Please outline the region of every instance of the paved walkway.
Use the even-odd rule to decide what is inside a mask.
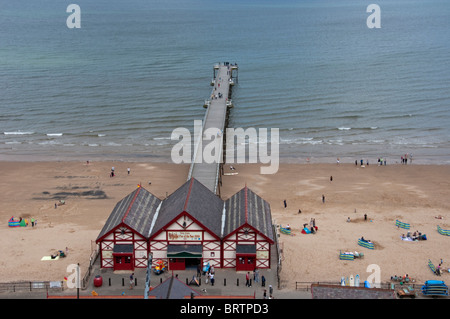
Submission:
[[[274,253],[271,261],[272,269],[263,269],[259,270],[259,282],[252,281],[251,287],[246,287],[246,272],[232,269],[215,268],[215,282],[214,286],[205,283],[205,276],[201,277],[200,286],[190,285],[190,287],[198,292],[203,296],[246,296],[255,297],[255,299],[263,299],[264,290],[266,289],[268,298],[270,285],[273,287],[273,299],[311,299],[311,292],[282,289],[278,289],[278,283],[276,267],[276,254]],[[86,289],[79,289],[79,296],[92,296],[93,290],[100,296],[119,296],[143,298],[145,289],[146,269],[139,268],[134,270],[135,285],[130,290],[129,281],[130,271],[114,271],[111,269],[100,269],[99,258],[95,263]],[[189,284],[193,276],[198,272],[193,268],[182,271],[168,271],[158,276],[152,271],[150,282],[151,287],[154,288],[162,282],[172,276],[177,276],[180,281]],[[0,299],[46,299],[47,295],[46,291],[36,290],[32,292],[26,291],[7,292],[0,293]],[[49,296],[77,296],[77,289],[70,289],[65,286],[64,290],[58,289],[53,289],[49,291]],[[94,279],[97,275],[102,277],[102,287],[94,287]],[[265,276],[265,287],[262,286],[261,278]]]
[[[203,133],[207,130],[214,133],[216,141],[220,141],[223,146],[223,140],[226,120],[227,108],[227,101],[229,96],[230,84],[232,77],[232,73],[231,66],[220,64],[214,82],[214,87],[208,108],[206,112],[203,124]],[[194,157],[194,161],[191,165],[190,172],[188,179],[192,177],[199,181],[214,193],[218,194],[217,186],[218,182],[219,166],[222,154],[216,154],[217,158],[211,163],[204,159],[204,149],[215,139],[212,136],[211,141],[205,140],[200,143],[196,140],[196,144]]]
[[[265,287],[262,286],[261,281],[257,282],[253,281],[251,287],[246,287],[246,272],[237,272],[231,269],[216,269],[214,286],[209,283],[205,283],[206,276],[201,276],[200,281],[200,286],[192,285],[188,286],[198,292],[203,296],[250,296],[259,299],[263,298],[264,289],[267,289],[267,296],[269,296],[269,286],[272,285],[274,298],[307,298],[311,298],[310,292],[287,291],[279,290],[277,288],[276,274],[274,270],[260,270],[260,278],[265,277],[266,281]],[[129,278],[130,272],[115,272],[103,269],[94,271],[94,276],[99,275],[103,277],[103,285],[100,287],[93,287],[93,280],[91,280],[89,286],[82,294],[91,294],[93,290],[100,295],[144,295],[146,272],[144,269],[138,269],[134,272],[136,284],[131,291],[129,287]],[[173,275],[183,282],[189,284],[191,280],[196,274],[196,269],[190,269],[182,271],[166,272],[160,275],[156,275],[153,271],[151,275],[151,287],[154,288]]]

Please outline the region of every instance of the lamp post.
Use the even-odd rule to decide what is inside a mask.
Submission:
[[[76,267],[77,271],[77,299],[79,299],[79,295],[80,283],[80,267],[78,262],[77,264],[77,269]]]
[[[149,255],[147,268],[145,285],[144,298],[144,299],[148,299],[148,294],[150,287],[150,282],[152,263],[152,254],[150,253]]]

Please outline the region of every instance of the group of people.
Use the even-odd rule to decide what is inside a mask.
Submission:
[[[251,272],[247,272],[246,277],[246,286],[251,288],[252,282],[253,279],[253,282],[259,283],[261,278],[261,286],[264,287],[266,286],[266,279],[264,275],[260,277],[259,271],[256,267],[253,271],[253,276],[249,273]],[[270,291],[270,295],[272,295],[272,291]],[[270,290],[272,286],[270,284]]]
[[[385,165],[385,167],[387,162],[385,158],[378,158],[378,166],[382,166]]]
[[[411,241],[420,240],[426,240],[426,237],[420,232],[416,230],[412,235],[410,231],[407,232],[406,237],[405,234],[402,234],[402,239],[413,240]]]
[[[360,159],[360,165],[363,166],[364,164],[364,160],[362,159]],[[358,160],[355,160],[355,166],[359,165],[358,164]],[[369,166],[369,161],[367,158],[366,165]]]
[[[367,214],[364,214],[364,221],[367,221]],[[347,219],[347,222],[351,222],[351,218],[349,216]],[[355,212],[356,214],[356,210],[355,208]]]
[[[440,276],[442,273],[442,269],[441,271],[443,261],[442,258],[439,264],[436,268],[436,275]],[[450,268],[448,271],[450,272]]]
[[[61,250],[56,251],[54,254],[51,254],[51,259],[56,259],[58,257],[63,257],[61,258],[67,257],[68,253],[68,247],[66,247],[65,252]]]
[[[269,296],[267,296],[267,291],[268,290],[264,289],[263,294],[263,299],[273,299],[273,289],[272,285],[269,285]]]
[[[114,177],[115,175],[115,167],[113,167],[111,168],[110,177]],[[127,174],[130,175],[131,169],[129,168],[127,168]]]
[[[21,217],[20,216],[18,220],[13,219],[15,218],[13,217],[11,217],[10,222],[15,222],[19,224],[17,225],[23,226],[27,226],[29,225],[29,221],[28,219],[24,219]],[[36,219],[32,217],[30,220],[32,227],[36,226],[37,225],[37,221]]]
[[[198,264],[197,267],[197,278],[200,278],[202,274],[205,276],[205,284],[208,284],[209,281],[213,287],[214,286],[215,278],[214,279],[215,274],[214,265],[209,266],[209,262],[207,267],[206,265],[202,270],[201,265],[202,264]]]
[[[303,224],[303,231],[308,230],[313,234],[316,233],[317,230],[315,218],[311,218],[309,224],[309,229],[307,223]]]
[[[410,163],[412,163],[412,154],[406,154],[403,156],[401,156],[401,163],[403,164],[407,164],[408,160],[408,156],[410,160]]]
[[[214,266],[212,265],[206,273],[205,275],[206,277],[205,282],[207,285],[209,281],[213,287],[214,285],[215,280],[214,276],[215,276]]]
[[[410,275],[406,274],[403,276],[396,276],[398,275],[391,276],[391,280],[394,281],[396,281],[409,282],[413,280],[408,276]]]
[[[212,94],[211,97],[212,99],[216,99],[215,100],[219,98],[220,100],[223,96],[223,94],[219,92],[220,93],[214,94]],[[220,82],[219,85],[220,87]]]

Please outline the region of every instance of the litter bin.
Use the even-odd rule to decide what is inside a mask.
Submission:
[[[102,285],[102,277],[100,275],[96,275],[98,276],[95,276],[94,281],[94,286],[97,287],[101,287]]]

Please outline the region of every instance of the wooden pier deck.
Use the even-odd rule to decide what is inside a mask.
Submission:
[[[196,136],[193,156],[188,176],[189,181],[192,177],[196,179],[213,192],[219,195],[220,193],[219,187],[221,166],[223,161],[223,151],[225,143],[224,139],[227,120],[228,108],[232,107],[231,92],[231,87],[238,78],[233,76],[233,71],[237,72],[237,65],[226,63],[215,64],[213,79],[211,83],[213,87],[211,95],[209,100],[205,101],[206,113],[202,123],[202,138],[205,130],[210,129],[217,131],[216,139],[219,139],[222,146],[213,163],[206,163],[203,157],[205,147],[212,141],[204,139]]]

